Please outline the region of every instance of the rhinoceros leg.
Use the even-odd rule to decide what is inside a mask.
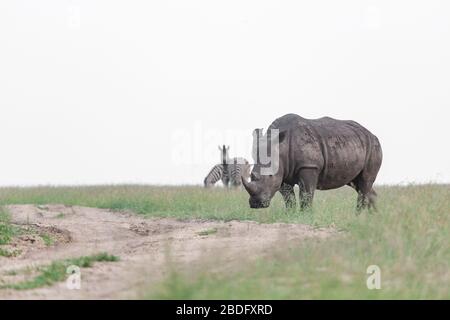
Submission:
[[[357,213],[360,213],[364,209],[368,208],[369,209],[376,209],[375,202],[377,195],[373,188],[374,179],[372,179],[370,175],[363,171],[352,181],[349,185],[356,190],[358,194],[357,205]]]
[[[306,168],[300,170],[299,179],[300,196],[299,194],[300,201],[300,205],[301,211],[311,207],[313,201],[314,195],[317,185],[319,174],[318,169]]]
[[[281,194],[283,198],[287,209],[291,209],[296,207],[296,203],[295,194],[293,186],[289,185],[290,184],[283,183],[279,191]]]
[[[377,194],[374,189],[372,189],[367,196],[368,198],[368,205],[369,209],[373,209],[373,210],[377,211],[376,201],[377,197]]]
[[[368,197],[362,193],[360,192],[358,192],[357,205],[357,213],[359,214],[363,209],[367,208],[369,204]]]

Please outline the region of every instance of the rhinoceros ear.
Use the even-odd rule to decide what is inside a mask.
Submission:
[[[285,139],[287,135],[287,131],[283,131],[279,133],[279,142],[282,143]]]
[[[287,135],[287,131],[280,131],[278,137],[278,143],[282,143],[285,139]],[[274,139],[275,139],[275,137],[271,138]]]
[[[256,181],[260,179],[260,174],[256,172],[252,172],[250,176],[251,177],[251,181]]]

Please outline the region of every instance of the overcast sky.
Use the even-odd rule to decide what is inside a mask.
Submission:
[[[290,112],[309,118],[327,116],[358,121],[379,137],[384,150],[384,161],[377,183],[450,182],[450,152],[448,140],[450,127],[450,1],[410,1],[263,1],[167,0],[163,1],[61,0],[1,0],[0,7],[0,185],[131,183],[174,184],[200,184],[210,167],[220,160],[217,144],[230,144],[230,154],[251,158],[252,129],[267,127],[276,118]]]

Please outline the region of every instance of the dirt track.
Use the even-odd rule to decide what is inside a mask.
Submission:
[[[326,238],[335,232],[329,229],[314,229],[306,225],[286,224],[260,224],[253,222],[239,222],[201,221],[195,220],[185,221],[163,218],[146,219],[131,213],[81,207],[69,207],[61,205],[35,206],[31,205],[7,206],[14,223],[27,225],[50,234],[57,241],[54,245],[46,246],[40,238],[29,236],[21,237],[14,242],[15,247],[22,251],[22,255],[12,258],[0,257],[0,283],[11,281],[11,271],[21,270],[47,264],[54,260],[71,258],[105,252],[119,256],[120,262],[97,263],[91,268],[82,269],[82,290],[68,290],[64,282],[48,287],[24,291],[5,289],[0,290],[0,299],[110,299],[135,298],[146,291],[154,283],[162,279],[168,270],[168,266],[192,268],[209,260],[208,267],[217,270],[239,267],[245,259],[259,258],[276,246],[297,242],[309,237]]]

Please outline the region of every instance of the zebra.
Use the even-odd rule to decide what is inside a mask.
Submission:
[[[223,175],[223,168],[222,164],[217,164],[212,168],[204,180],[204,186],[207,188],[212,186],[220,180],[222,179]]]
[[[232,159],[233,161],[233,165],[231,166],[230,177],[230,182],[232,187],[240,187],[242,184],[242,178],[246,179],[247,181],[250,176],[250,165],[248,161],[244,158],[238,158],[236,157]]]
[[[229,145],[227,148],[224,144],[221,148],[219,145],[219,149],[221,152],[221,163],[214,166],[204,180],[204,186],[207,187],[213,186],[217,181],[222,180],[223,185],[228,188],[229,187],[240,187],[242,184],[241,176],[248,181],[250,174],[250,166],[249,162],[245,159],[236,157],[231,159],[228,157]]]
[[[230,178],[229,165],[229,157],[228,153],[230,148],[229,145],[227,148],[224,144],[221,148],[221,146],[218,147],[221,153],[222,173],[222,182],[225,187],[229,187]]]

